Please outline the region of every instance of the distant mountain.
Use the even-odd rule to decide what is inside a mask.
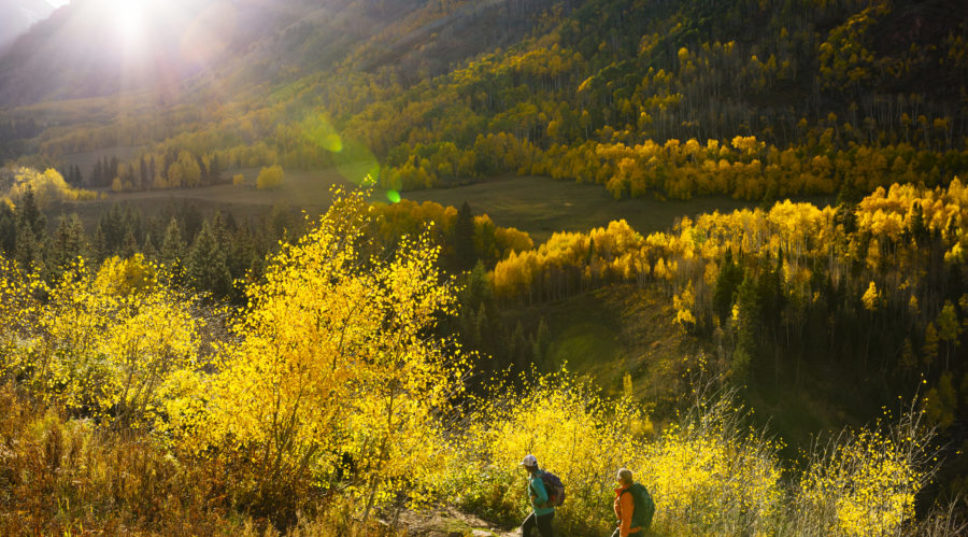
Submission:
[[[45,0],[0,0],[0,49],[8,45],[25,32],[34,24],[47,18],[55,9],[54,5]]]
[[[738,0],[731,2],[648,0],[192,0],[144,0],[146,26],[122,26],[121,4],[105,0],[76,0],[20,37],[0,60],[0,107],[100,96],[112,98],[97,103],[108,115],[82,117],[92,103],[69,107],[76,115],[51,120],[33,110],[12,111],[0,118],[0,145],[54,155],[128,144],[162,143],[171,155],[189,146],[200,155],[222,153],[227,162],[308,167],[330,164],[309,134],[323,132],[313,122],[325,117],[343,136],[357,141],[394,172],[380,178],[403,188],[426,187],[454,178],[505,173],[538,174],[611,184],[612,194],[682,198],[700,193],[722,193],[749,199],[780,195],[864,191],[895,180],[938,184],[968,172],[968,159],[950,153],[968,147],[968,0]],[[685,161],[716,180],[702,182],[691,176],[674,185],[667,170],[681,170]],[[748,159],[750,175],[772,174],[771,183],[736,181],[733,163]],[[619,164],[627,172],[648,169],[649,173],[614,174]],[[681,144],[689,158],[672,155]],[[20,118],[39,121],[32,130]],[[664,148],[653,160],[653,146]],[[847,178],[847,168],[861,176]]]
[[[178,0],[146,3],[153,10],[145,17],[151,24],[126,30],[136,34],[145,57],[134,58],[115,13],[117,3],[104,0],[75,0],[49,20],[36,25],[0,55],[0,106],[17,106],[41,101],[102,96],[151,87],[167,101],[184,89],[184,84],[198,77],[201,84],[277,84],[352,64],[352,70],[372,72],[388,66],[408,84],[443,73],[469,57],[517,42],[529,35],[541,10],[559,2],[549,0],[483,0],[479,1],[429,0],[348,0],[267,2],[263,0]]]

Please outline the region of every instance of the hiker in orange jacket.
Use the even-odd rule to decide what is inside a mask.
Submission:
[[[625,468],[620,468],[617,474],[617,480],[620,488],[615,489],[616,495],[613,505],[614,511],[618,519],[618,526],[611,537],[641,537],[646,535],[651,521],[651,515],[643,505],[639,510],[643,512],[636,512],[634,494],[635,490],[629,490],[633,487],[643,487],[634,484],[631,471]]]

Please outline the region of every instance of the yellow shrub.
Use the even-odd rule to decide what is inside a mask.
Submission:
[[[445,342],[425,336],[435,328],[439,315],[453,313],[456,290],[442,279],[436,267],[437,250],[425,239],[415,242],[403,241],[392,259],[367,258],[356,249],[370,214],[360,193],[344,196],[337,191],[333,206],[298,244],[284,248],[266,269],[265,282],[249,288],[249,305],[234,328],[238,343],[223,346],[220,369],[207,389],[208,413],[196,429],[205,435],[193,440],[200,451],[213,443],[250,464],[253,493],[258,493],[263,508],[275,508],[273,501],[293,505],[292,490],[312,483],[341,482],[365,514],[374,506],[396,497],[397,487],[406,486],[410,500],[420,501],[422,491],[435,488],[435,473],[445,458],[437,416],[446,412],[461,383],[456,380],[464,367],[459,351],[447,350]]]
[[[784,497],[780,482],[781,472],[774,444],[752,433],[744,433],[739,425],[737,404],[732,398],[725,398],[695,411],[692,419],[669,427],[656,442],[650,444],[641,452],[632,469],[650,489],[658,506],[655,526],[675,535],[753,535],[774,528]]]
[[[70,410],[91,415],[105,421],[120,420],[129,425],[152,425],[160,404],[158,396],[171,375],[180,370],[194,368],[199,352],[199,320],[192,315],[193,300],[178,294],[143,273],[144,265],[136,259],[121,261],[115,259],[108,262],[95,279],[80,261],[64,273],[60,281],[50,288],[35,280],[8,278],[2,288],[16,295],[21,312],[29,315],[30,322],[19,325],[15,346],[3,361],[3,369],[22,379],[41,397],[63,403]],[[36,296],[47,296],[45,303],[35,300]]]
[[[923,470],[925,461],[921,460],[927,440],[916,424],[917,415],[903,420],[900,425],[886,432],[876,429],[866,429],[845,436],[846,440],[817,453],[802,480],[798,492],[798,511],[803,513],[802,527],[815,529],[825,535],[852,537],[897,535],[903,524],[914,517],[915,496],[927,482],[928,477]]]
[[[257,177],[256,183],[257,189],[266,189],[277,188],[283,183],[284,177],[284,172],[282,167],[278,165],[274,165],[269,167],[263,167]]]
[[[561,519],[555,521],[576,534],[587,535],[604,521],[612,519],[610,499],[613,495],[613,476],[618,468],[629,464],[641,447],[641,439],[632,433],[647,418],[640,408],[624,400],[611,409],[589,384],[575,380],[563,373],[525,382],[526,388],[496,391],[494,398],[486,402],[470,417],[466,440],[467,457],[476,462],[478,470],[462,477],[471,481],[460,486],[466,493],[463,502],[473,508],[509,521],[523,515],[526,504],[525,474],[518,464],[527,453],[535,453],[541,467],[558,475],[566,485],[567,507],[561,510]]]

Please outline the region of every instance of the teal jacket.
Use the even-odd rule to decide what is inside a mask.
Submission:
[[[528,495],[533,510],[536,516],[542,516],[556,512],[554,506],[547,505],[549,498],[543,482],[540,476],[542,471],[539,469],[529,477],[528,484]]]

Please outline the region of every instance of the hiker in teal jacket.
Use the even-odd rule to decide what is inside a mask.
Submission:
[[[528,472],[528,484],[527,488],[532,510],[523,522],[521,528],[523,537],[529,537],[534,528],[537,528],[541,537],[553,537],[552,523],[556,509],[549,501],[549,495],[540,476],[541,472],[538,466],[537,460],[533,454],[526,455],[521,464]]]

